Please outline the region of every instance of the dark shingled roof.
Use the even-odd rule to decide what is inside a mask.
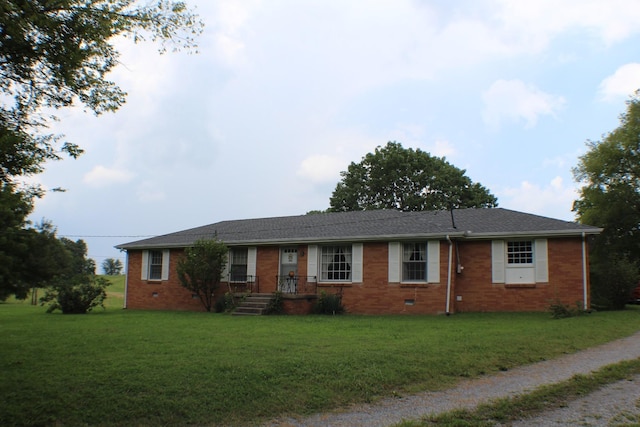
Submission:
[[[446,211],[403,212],[394,210],[376,210],[336,213],[326,213],[280,217],[224,221],[208,225],[119,245],[119,249],[131,249],[185,247],[192,245],[198,239],[216,237],[229,245],[243,245],[354,241],[380,241],[396,239],[457,237],[470,239],[509,236],[564,236],[600,233],[600,228],[500,208],[478,209]]]

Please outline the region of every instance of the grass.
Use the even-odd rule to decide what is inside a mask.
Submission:
[[[269,316],[244,318],[210,313],[129,311],[109,306],[86,315],[46,314],[44,307],[8,303],[0,304],[0,397],[0,425],[245,425],[284,415],[302,415],[390,396],[444,388],[462,379],[555,357],[640,331],[640,312],[636,310],[601,313],[554,321],[548,313],[524,314],[462,314],[451,316]]]
[[[104,303],[105,308],[122,309],[124,305],[124,299],[125,275],[121,275],[111,276],[103,275],[101,276],[111,283],[106,290],[107,294],[107,298]],[[16,300],[11,296],[8,301],[13,304],[18,304],[27,305],[32,303],[32,299],[30,297],[25,300]],[[37,300],[44,295],[45,291],[44,289],[38,289],[36,292],[36,300]]]
[[[426,417],[420,421],[408,421],[398,424],[397,427],[425,427],[437,425],[475,427],[485,427],[508,424],[520,420],[525,420],[548,410],[565,407],[571,401],[585,396],[611,383],[628,379],[640,373],[640,360],[633,360],[605,367],[589,375],[577,375],[569,380],[554,384],[541,387],[530,393],[512,398],[499,399],[487,404],[480,405],[473,410],[457,410],[442,414]],[[637,415],[621,413],[617,417],[627,425],[633,421],[635,426],[640,420]]]
[[[111,283],[106,290],[107,294],[107,298],[104,303],[106,308],[122,309],[124,305],[124,295],[125,277],[124,275],[110,276],[101,276],[108,280]]]

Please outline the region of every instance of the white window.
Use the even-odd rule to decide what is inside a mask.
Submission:
[[[426,243],[405,243],[403,249],[402,272],[402,282],[420,281],[427,282]]]
[[[163,256],[162,251],[152,250],[154,251],[149,251],[149,272],[148,276],[149,280],[161,280],[162,276],[162,266]]]
[[[507,241],[507,265],[533,265],[533,243],[530,239],[526,241]]]
[[[436,240],[431,240],[424,242],[389,242],[388,247],[388,279],[389,283],[440,283],[440,241]]]
[[[310,245],[307,248],[307,269],[308,281],[313,282],[337,282],[362,283],[363,279],[363,258],[364,248],[362,243],[355,243],[346,245],[332,245],[328,246]]]
[[[162,281],[168,280],[169,276],[169,260],[170,250],[144,250],[142,253],[142,263],[141,280]]]
[[[320,263],[321,275],[320,274],[321,281],[351,281],[352,265],[352,256],[351,245],[333,245],[331,246],[322,246],[321,248]]]
[[[548,282],[548,268],[547,239],[537,239],[535,240],[514,240],[506,241],[500,240],[492,241],[492,279],[493,283],[517,284],[527,284],[544,283]]]
[[[229,253],[229,268],[230,280],[233,282],[245,282],[247,279],[248,251],[248,248],[232,248]]]

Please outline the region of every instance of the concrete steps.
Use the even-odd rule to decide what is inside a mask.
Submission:
[[[242,300],[233,312],[232,315],[239,316],[253,316],[265,314],[273,298],[272,294],[249,294]]]

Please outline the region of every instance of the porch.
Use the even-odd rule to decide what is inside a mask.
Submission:
[[[275,276],[275,290],[286,295],[317,295],[317,276],[302,276],[289,274],[287,275],[279,275]],[[269,293],[274,283],[267,284],[266,289],[261,289],[259,276],[247,276],[229,275],[227,281],[228,289],[231,294],[240,294]]]
[[[302,276],[289,274],[275,276],[275,287],[282,301],[283,314],[296,315],[312,313],[318,297],[316,276]],[[232,315],[262,315],[267,313],[276,295],[260,288],[260,279],[256,276],[245,276],[241,277],[229,277],[228,283],[229,291],[238,302],[238,306]],[[264,287],[273,289],[273,281],[270,286]]]

